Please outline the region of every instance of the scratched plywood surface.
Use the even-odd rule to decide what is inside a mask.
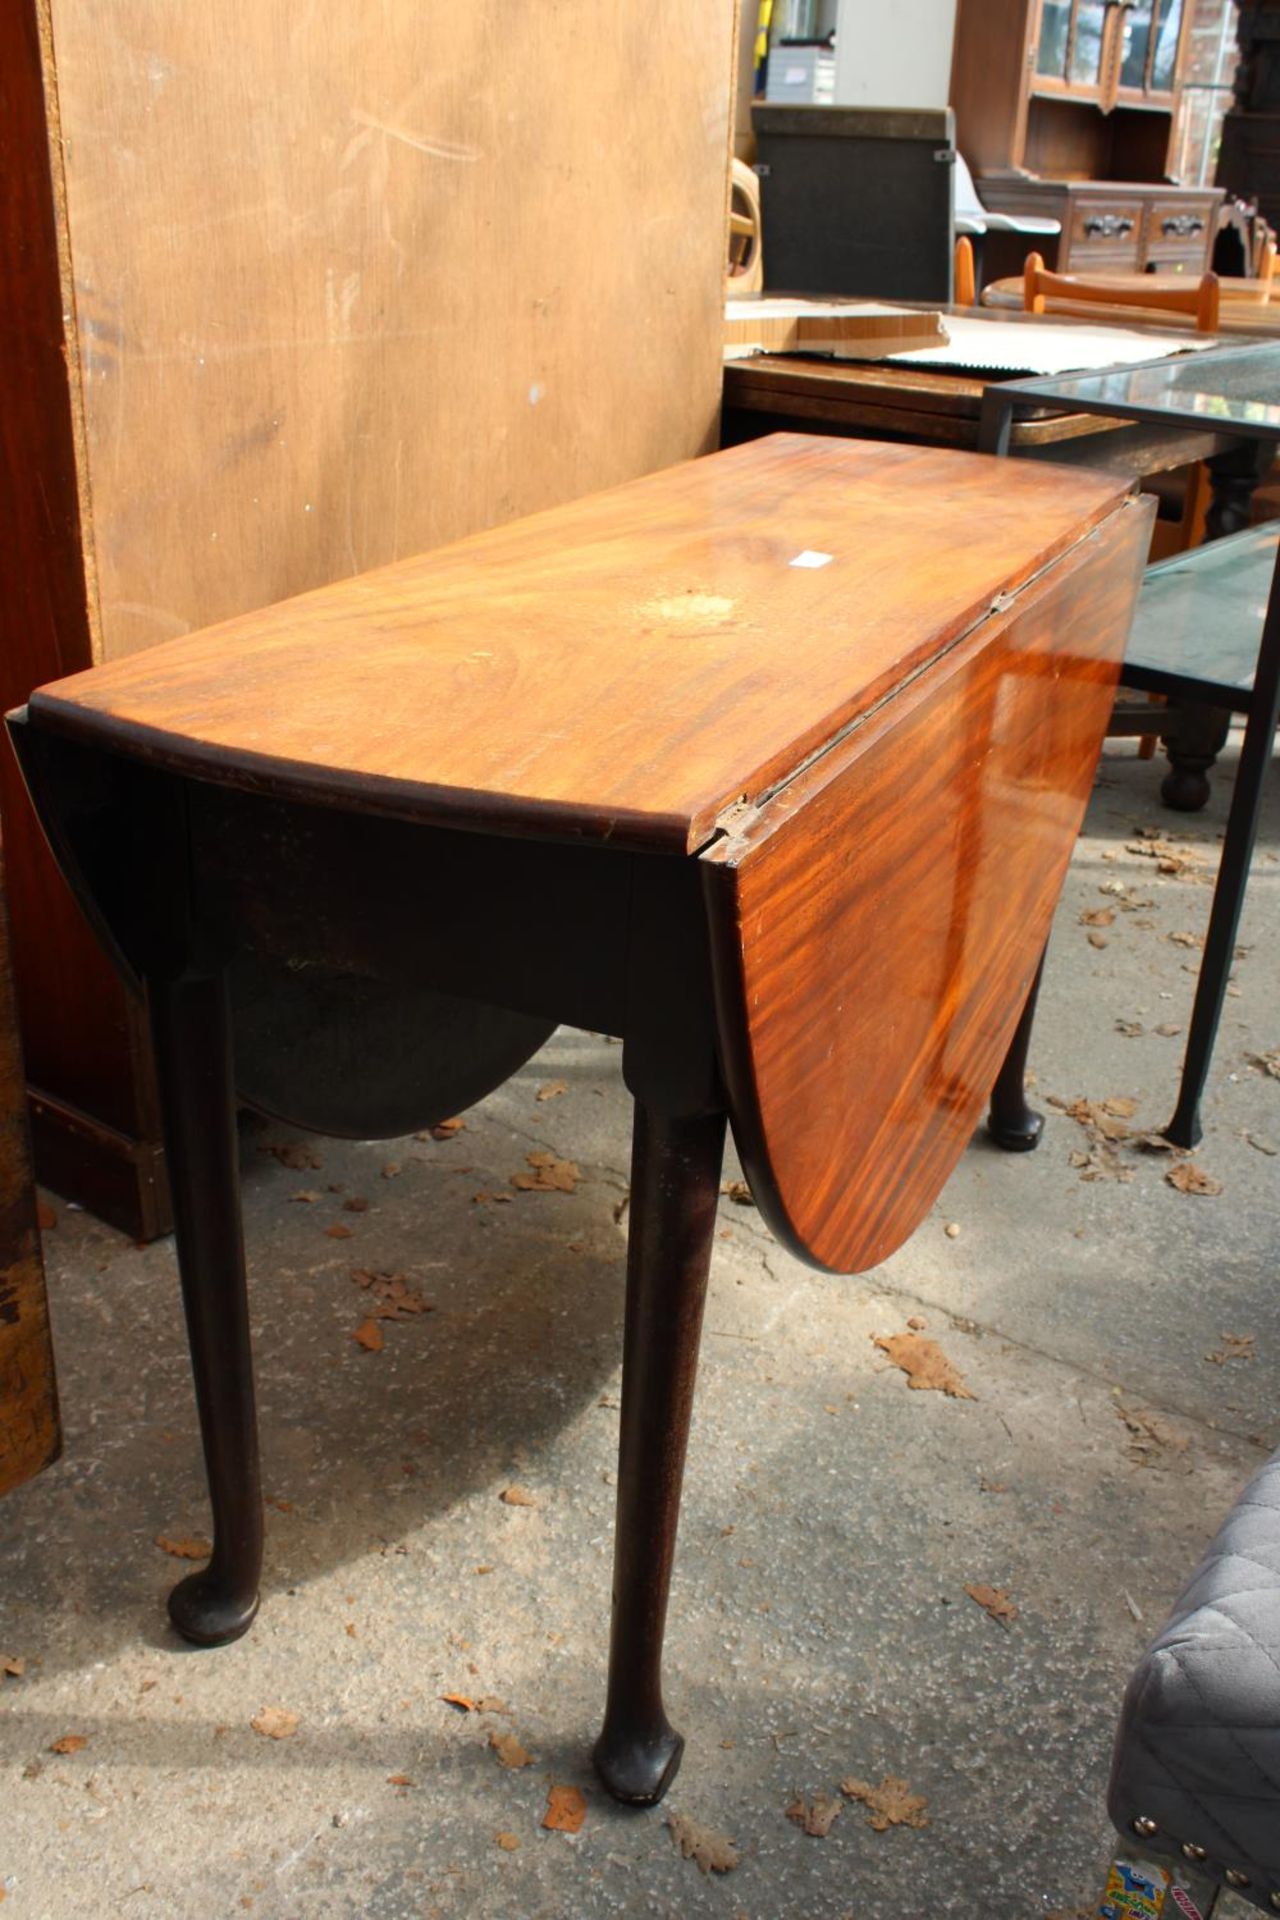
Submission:
[[[0,1494],[6,1493],[33,1476],[58,1455],[60,1436],[52,1351],[34,1189],[27,1136],[25,1091],[9,954],[8,922],[0,869]]]
[[[85,502],[92,522],[96,653],[107,659],[680,459],[713,443],[718,402],[725,183],[732,100],[734,0],[619,0],[603,25],[594,0],[516,7],[507,0],[385,0],[373,10],[330,0],[283,8],[244,0],[177,6],[157,0],[50,0],[64,234],[73,290]]]

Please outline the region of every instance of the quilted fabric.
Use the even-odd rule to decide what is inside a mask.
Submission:
[[[1204,1869],[1220,1880],[1229,1868],[1249,1877],[1241,1895],[1271,1913],[1280,1907],[1280,1822],[1280,1458],[1278,1453],[1249,1483],[1175,1605],[1172,1615],[1137,1667],[1127,1689],[1116,1745],[1108,1803],[1113,1823],[1130,1839],[1135,1818],[1156,1821],[1158,1831],[1142,1842],[1145,1852],[1175,1854],[1187,1841],[1207,1850]]]

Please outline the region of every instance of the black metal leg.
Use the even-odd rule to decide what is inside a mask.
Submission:
[[[1174,810],[1192,812],[1201,810],[1210,798],[1210,786],[1207,776],[1226,742],[1232,717],[1229,710],[1179,700],[1169,708],[1175,724],[1160,736],[1171,767],[1162,784],[1161,794],[1164,804]]]
[[[229,1018],[224,979],[219,975],[148,984],[181,1283],[213,1517],[213,1554],[208,1566],[182,1580],[169,1596],[169,1613],[180,1634],[199,1645],[220,1645],[244,1633],[256,1615],[263,1542],[263,1523],[240,1206]]]
[[[1190,1024],[1177,1106],[1165,1133],[1173,1144],[1190,1149],[1202,1138],[1199,1108],[1209,1069],[1230,970],[1260,812],[1263,786],[1270,763],[1280,709],[1280,560],[1271,587],[1250,707],[1223,846]]]
[[[1206,462],[1211,488],[1211,499],[1206,511],[1206,539],[1216,539],[1245,530],[1251,523],[1253,496],[1260,481],[1271,465],[1275,452],[1274,444],[1268,442],[1249,441],[1226,452],[1210,457]]]
[[[1043,954],[992,1094],[988,1120],[988,1134],[1004,1151],[1019,1152],[1034,1150],[1039,1143],[1044,1127],[1044,1117],[1028,1105],[1025,1089],[1025,1074],[1038,997],[1045,961]]]
[[[704,1301],[710,1263],[725,1132],[724,1112],[672,1120],[637,1102],[635,1111],[610,1662],[605,1722],[593,1755],[597,1772],[614,1799],[645,1806],[660,1801],[677,1773],[685,1743],[666,1718],[662,1699],[661,1658]]]

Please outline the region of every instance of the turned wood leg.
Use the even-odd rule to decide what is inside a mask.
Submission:
[[[1160,788],[1164,804],[1174,810],[1192,812],[1202,809],[1210,797],[1210,786],[1207,776],[1227,740],[1231,718],[1229,710],[1179,700],[1171,704],[1170,712],[1176,723],[1161,739],[1171,767]]]
[[[1030,1107],[1026,1099],[1025,1082],[1026,1067],[1044,964],[1043,954],[992,1094],[988,1120],[988,1134],[1004,1151],[1019,1152],[1034,1150],[1039,1143],[1044,1127],[1043,1116]]]
[[[637,1102],[634,1127],[611,1641],[606,1714],[593,1758],[602,1782],[618,1801],[645,1806],[661,1800],[679,1768],[684,1742],[667,1720],[662,1699],[661,1658],[703,1309],[711,1255],[725,1131],[723,1112],[672,1120]]]
[[[208,1566],[184,1578],[170,1593],[169,1613],[180,1634],[199,1645],[220,1645],[244,1633],[256,1615],[263,1540],[263,1524],[240,1206],[229,1017],[223,976],[150,982],[149,997],[181,1282],[213,1519],[213,1553]]]

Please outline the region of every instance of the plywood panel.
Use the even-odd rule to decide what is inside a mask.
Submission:
[[[98,657],[112,657],[670,462],[711,444],[718,402],[720,301],[732,83],[733,0],[652,0],[600,10],[584,0],[532,7],[477,0],[463,7],[397,0],[357,8],[323,0],[283,8],[242,0],[181,7],[155,0],[50,0],[96,589]]]

